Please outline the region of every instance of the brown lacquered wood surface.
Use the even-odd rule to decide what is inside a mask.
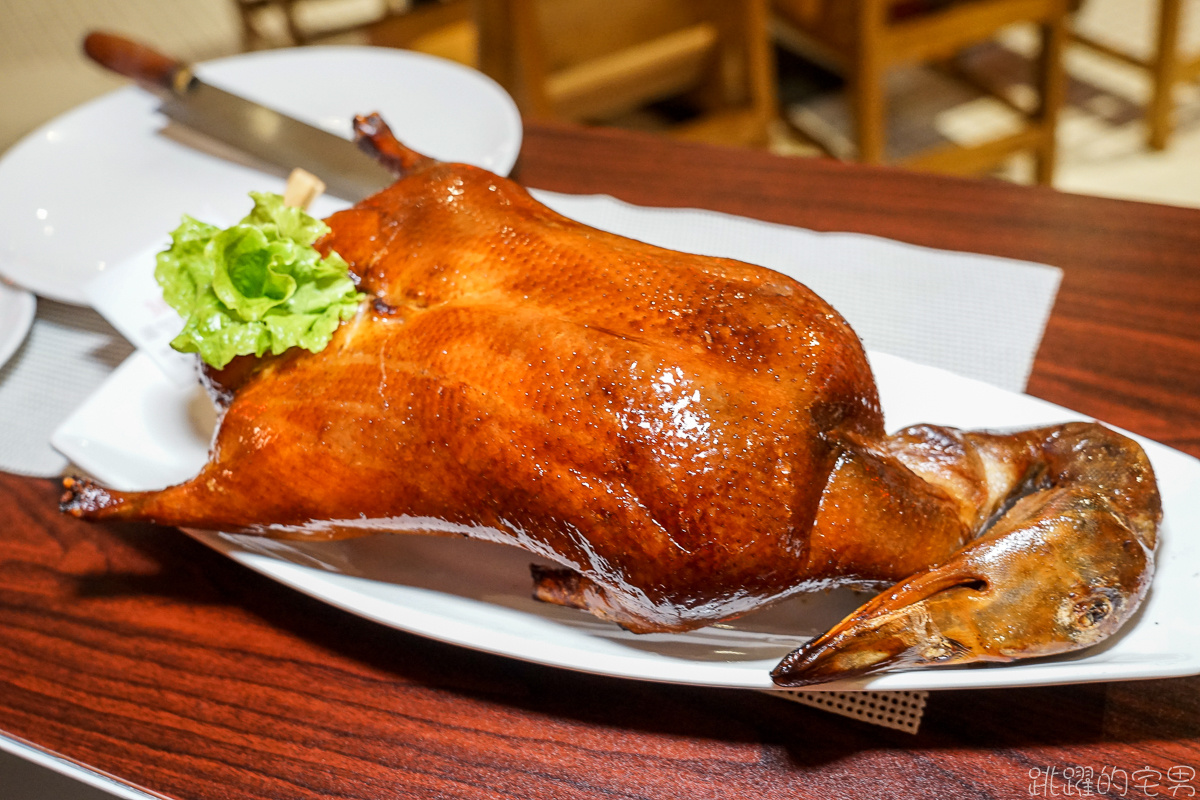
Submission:
[[[628,682],[549,669],[446,646],[358,620],[250,572],[175,531],[144,526],[90,525],[58,515],[54,483],[0,474],[0,731],[174,799],[439,797],[824,798],[1098,796],[1187,797],[1200,792],[1200,678],[1030,689],[934,693],[919,735],[892,732],[757,694]],[[862,231],[920,244],[1030,259],[1063,267],[1066,275],[1030,383],[1030,392],[1200,456],[1200,211],[1086,198],[989,182],[948,179],[677,143],[631,134],[537,125],[528,128],[518,176],[529,185],[562,191],[609,193],[633,203],[704,207],[817,229]]]

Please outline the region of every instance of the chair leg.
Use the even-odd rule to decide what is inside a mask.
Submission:
[[[1069,34],[1064,4],[1063,12],[1054,20],[1042,26],[1042,46],[1038,64],[1040,105],[1036,118],[1044,134],[1036,153],[1035,179],[1039,185],[1052,185],[1057,159],[1057,145],[1056,136],[1059,113],[1065,101],[1066,89],[1066,74],[1063,60],[1065,47]]]
[[[885,161],[886,139],[885,83],[886,71],[882,58],[886,3],[873,0],[859,0],[858,7],[858,35],[850,83],[852,110],[854,114],[859,162],[879,165]]]
[[[475,21],[478,31],[478,65],[480,70],[504,87],[512,96],[523,116],[536,119],[553,119],[558,116],[546,92],[547,67],[535,0],[474,0]]]
[[[759,143],[765,144],[769,137],[769,126],[779,113],[779,102],[776,78],[776,69],[770,37],[770,17],[769,4],[764,0],[753,0],[745,4],[743,38],[746,43],[747,80],[750,105],[754,110],[757,128],[755,135]]]
[[[1173,91],[1177,73],[1179,32],[1182,0],[1160,0],[1160,14],[1158,32],[1157,52],[1152,67],[1153,93],[1147,112],[1147,119],[1149,131],[1149,147],[1160,151],[1166,147],[1172,130],[1173,102]]]

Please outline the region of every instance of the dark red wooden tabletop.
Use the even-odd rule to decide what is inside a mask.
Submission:
[[[1190,797],[1200,793],[1200,678],[1057,687],[933,693],[918,735],[887,730],[754,693],[631,682],[551,669],[443,645],[359,620],[248,571],[175,530],[138,525],[88,525],[59,515],[54,482],[0,474],[0,731],[173,799],[406,797],[633,798],[998,798],[1039,796]],[[531,186],[577,193],[608,193],[634,203],[708,208],[821,230],[861,231],[925,245],[1022,258],[1063,267],[1064,278],[1028,391],[1200,456],[1200,211],[1081,197],[987,181],[958,180],[693,145],[628,133],[529,124],[517,176]]]

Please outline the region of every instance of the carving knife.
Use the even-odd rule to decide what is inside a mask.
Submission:
[[[269,163],[289,169],[300,167],[320,177],[331,194],[352,202],[356,202],[394,183],[397,177],[360,149],[351,141],[204,82],[197,77],[190,66],[143,45],[113,34],[93,31],[84,39],[83,48],[87,55],[102,66],[133,79],[162,98],[161,111],[175,121]]]

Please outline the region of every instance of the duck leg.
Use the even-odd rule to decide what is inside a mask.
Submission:
[[[1138,444],[1095,423],[1076,423],[1006,435],[961,432],[931,427],[912,428],[891,437],[883,447],[913,471],[959,495],[971,487],[978,498],[983,533],[945,561],[920,572],[879,595],[824,634],[788,655],[771,674],[779,686],[798,687],[901,668],[977,662],[1000,662],[1063,653],[1092,645],[1116,631],[1135,611],[1147,591],[1153,573],[1154,551],[1162,508],[1150,464]]]
[[[434,160],[407,147],[396,138],[390,128],[377,112],[366,115],[355,115],[353,122],[354,139],[360,150],[373,157],[393,173],[397,178],[401,178],[421,168],[434,164]]]

